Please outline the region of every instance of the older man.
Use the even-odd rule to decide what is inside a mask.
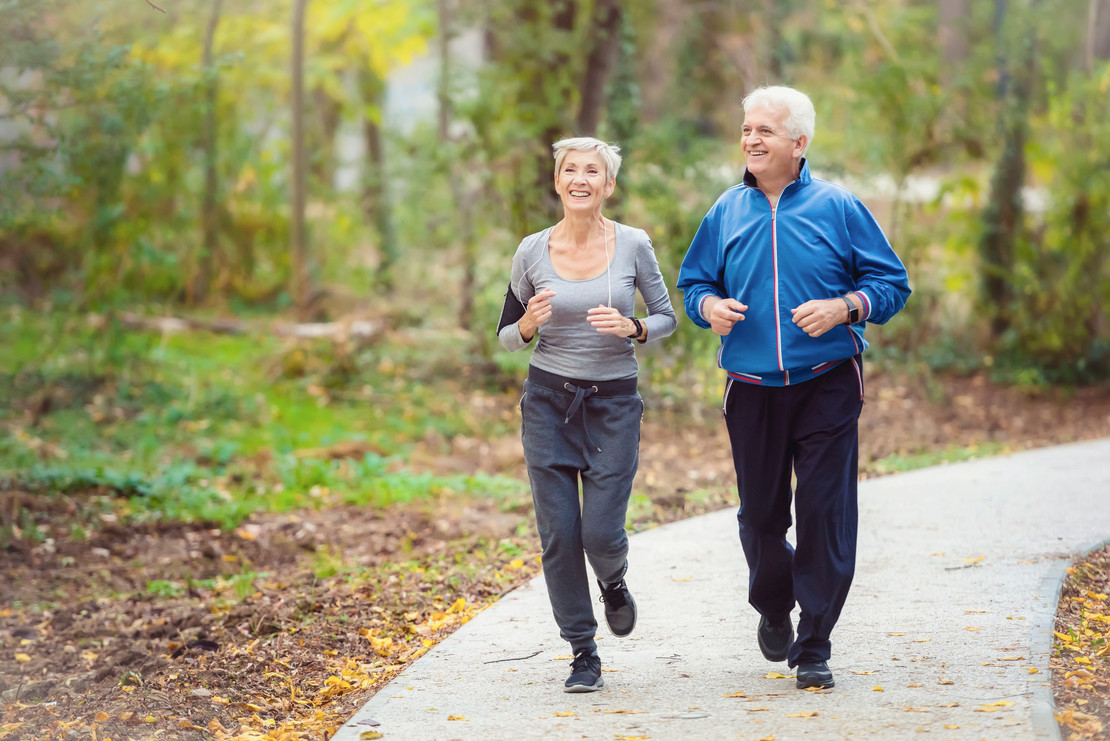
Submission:
[[[815,111],[807,95],[785,86],[758,88],[745,98],[741,144],[747,165],[743,182],[725,191],[704,217],[683,261],[677,286],[683,291],[685,311],[694,323],[721,336],[718,363],[727,372],[723,406],[738,481],[740,538],[749,568],[749,602],[761,616],[756,634],[764,657],[797,668],[797,687],[833,687],[830,635],[846,599],[854,573],[857,525],[858,418],[863,404],[862,353],[866,348],[864,322],[883,324],[903,307],[910,292],[905,268],[867,208],[846,189],[813,177],[804,155],[814,133]],[[792,497],[797,518],[796,549],[787,539]],[[796,639],[790,615],[796,603],[800,609]],[[791,472],[796,476],[796,493],[791,489]]]

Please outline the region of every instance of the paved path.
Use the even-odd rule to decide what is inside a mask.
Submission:
[[[598,629],[606,688],[596,693],[562,693],[570,652],[557,635],[541,576],[511,593],[433,649],[383,689],[337,733],[335,741],[355,741],[365,730],[377,730],[385,741],[580,739],[714,740],[719,739],[897,739],[976,740],[1059,739],[1052,713],[1047,666],[1057,591],[1070,555],[1110,538],[1110,440],[1101,440],[922,470],[863,482],[860,488],[860,539],[856,580],[832,641],[836,689],[819,694],[796,690],[785,663],[771,664],[762,659],[755,642],[757,616],[745,602],[746,570],[731,509],[643,532],[631,538],[629,584],[639,604],[640,621],[632,637],[620,640]]]

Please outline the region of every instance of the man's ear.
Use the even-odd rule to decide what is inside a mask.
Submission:
[[[799,158],[803,156],[808,145],[808,137],[803,134],[796,140],[795,145],[794,154],[795,158]]]

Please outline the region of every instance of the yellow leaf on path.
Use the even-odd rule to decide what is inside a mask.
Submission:
[[[31,662],[31,657],[24,653],[15,653],[15,660],[19,662]]]
[[[213,697],[212,700],[213,703],[224,705],[230,705],[230,699],[221,697]]]
[[[109,716],[106,712],[100,711],[95,716],[95,721],[101,723],[105,722],[109,720]]]
[[[381,732],[371,730],[367,730],[362,732],[359,737],[361,741],[374,741],[383,738],[383,736]]]
[[[967,631],[975,632],[981,630],[981,628],[974,626],[969,626],[964,629]]]
[[[742,698],[746,697],[745,692],[739,691],[728,694],[722,696],[728,698]]]
[[[963,561],[965,563],[978,563],[984,561],[986,557],[984,556],[978,556],[980,557],[968,558],[964,558]]]
[[[946,724],[943,726],[945,729],[954,730],[959,729],[959,725],[955,724]]]
[[[1026,657],[1022,656],[1004,656],[997,659],[1000,661],[1022,661],[1026,660]]]
[[[757,740],[760,741],[775,741],[775,736],[776,735],[772,734]]]
[[[811,712],[802,712],[789,714],[784,717],[792,718],[799,717],[817,717],[819,712],[813,711]]]
[[[1054,631],[1053,630],[1053,634],[1059,639],[1065,642],[1065,643],[1072,642],[1071,636]]]
[[[762,706],[760,707],[747,708],[748,711],[751,712],[767,711],[771,708]]]
[[[906,635],[906,633],[900,632],[890,632],[889,631],[888,636],[897,637]]]
[[[947,679],[942,678],[938,682],[938,684],[943,685],[955,685],[954,681]]]
[[[644,735],[631,736],[633,735],[621,735],[619,734],[615,736],[616,741],[644,741],[651,737]]]
[[[919,684],[910,684],[905,686],[908,688],[920,688],[924,686],[920,684]]]
[[[447,719],[449,721],[467,721],[468,719],[461,715],[449,715]]]
[[[764,676],[765,678],[772,679],[784,679],[788,678],[787,676],[782,674],[778,672],[770,672]]]
[[[575,712],[571,711],[563,711],[559,712],[554,712],[552,716],[559,717],[571,717],[575,716]]]
[[[862,671],[852,670],[851,674],[852,673],[858,675],[873,675],[876,673],[872,671]]]
[[[914,639],[913,643],[914,642],[930,642],[933,640],[930,638],[921,638],[919,639]]]
[[[563,660],[570,660],[575,657],[572,655],[556,655],[552,660],[560,661]]]
[[[1091,660],[1089,658],[1085,657],[1076,657],[1075,660],[1078,663],[1087,664],[1091,664]]]
[[[1034,667],[1027,667],[1026,669],[1029,674],[1039,674],[1040,672],[1038,668]]]
[[[1013,706],[1015,702],[1006,700],[1001,700],[993,703],[989,703],[990,706],[1003,707]]]
[[[878,685],[874,687],[873,686],[872,691],[880,692],[883,692],[884,690],[882,686]]]

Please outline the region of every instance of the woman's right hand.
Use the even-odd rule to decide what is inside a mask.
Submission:
[[[552,289],[544,288],[532,297],[528,302],[525,314],[518,322],[518,329],[523,340],[530,342],[539,326],[547,322],[552,315],[551,298],[556,295]]]

